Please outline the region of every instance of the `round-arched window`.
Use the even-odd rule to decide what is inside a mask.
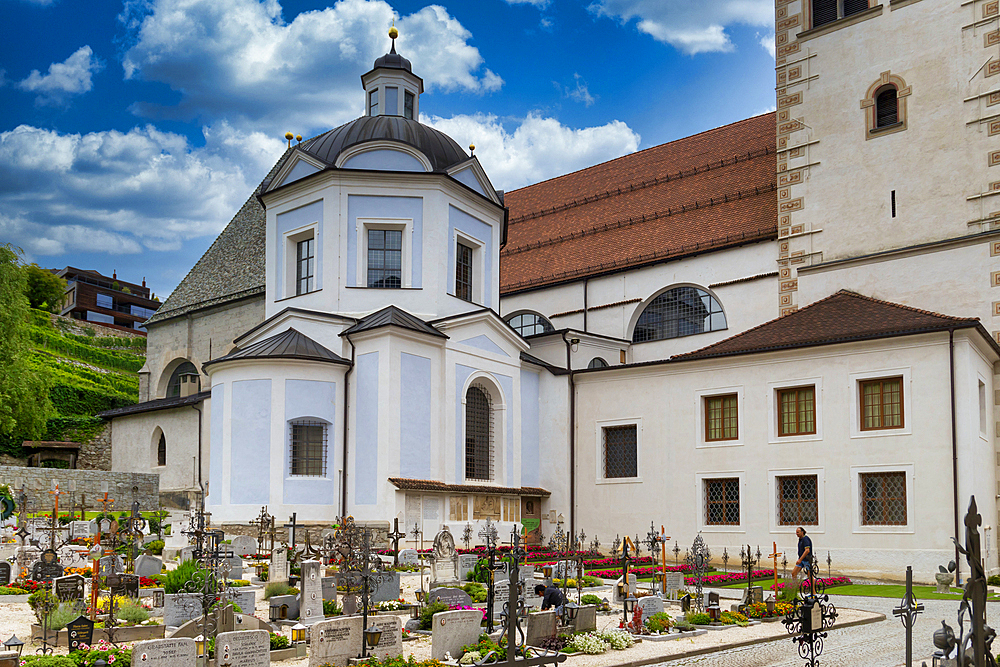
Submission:
[[[465,459],[465,475],[467,479],[482,480],[492,480],[492,406],[488,391],[483,387],[472,385],[466,392],[466,436]]]
[[[608,362],[604,359],[600,357],[594,357],[588,364],[588,369],[600,368],[604,368],[609,367]]]
[[[897,90],[895,86],[890,84],[882,88],[876,93],[875,102],[876,128],[886,127],[894,124],[898,122],[898,103]]]
[[[704,290],[695,287],[685,286],[671,289],[657,296],[644,310],[637,321],[633,335],[633,342],[655,341],[726,329],[727,325],[724,313],[718,301]]]
[[[166,395],[167,398],[181,396],[181,392],[182,384],[193,383],[197,383],[200,387],[200,377],[196,368],[193,363],[186,361],[178,366],[173,372],[168,383]],[[193,393],[197,393],[199,387],[194,387]]]
[[[506,319],[507,323],[523,337],[555,331],[553,327],[547,319],[540,315],[528,312],[515,315]]]

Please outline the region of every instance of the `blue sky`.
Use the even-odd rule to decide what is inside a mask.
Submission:
[[[773,4],[768,0],[457,0],[433,4],[418,1],[346,0],[329,5],[321,0],[0,0],[0,240],[23,247],[27,259],[48,267],[77,266],[146,282],[163,299],[197,260],[283,151],[285,130],[309,137],[363,114],[360,77],[389,46],[386,30],[394,19],[401,33],[396,47],[425,81],[420,120],[444,130],[465,147],[471,142],[496,187],[509,190],[773,109],[774,102]]]

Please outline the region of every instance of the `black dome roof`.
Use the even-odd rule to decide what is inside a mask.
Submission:
[[[457,143],[444,133],[415,121],[398,116],[364,116],[299,144],[300,149],[332,165],[343,151],[353,146],[370,141],[388,140],[400,142],[411,146],[422,152],[430,162],[434,171],[443,171],[470,158]]]
[[[384,55],[375,60],[373,69],[384,68],[391,68],[402,69],[412,73],[411,64],[409,60],[396,53],[395,49],[394,42],[390,52]]]

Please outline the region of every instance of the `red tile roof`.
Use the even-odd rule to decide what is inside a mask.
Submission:
[[[962,328],[979,327],[986,338],[992,340],[979,323],[978,318],[962,318],[945,315],[879,300],[845,290],[841,291],[798,310],[701,349],[672,357],[670,361],[710,358],[822,345]]]
[[[684,255],[776,237],[777,226],[774,113],[769,113],[612,160],[586,169],[507,193],[504,200],[510,211],[507,244],[501,253],[501,293],[506,294],[602,273],[618,271]]]

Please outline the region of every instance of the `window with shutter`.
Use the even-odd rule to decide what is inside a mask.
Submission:
[[[898,122],[898,103],[896,87],[889,85],[877,93],[875,106],[876,120],[876,128],[886,127],[894,124]]]
[[[814,0],[813,5],[813,28],[818,27],[837,20],[838,16],[838,0]]]
[[[869,9],[869,4],[868,0],[843,0],[843,16],[847,17],[865,10]]]

